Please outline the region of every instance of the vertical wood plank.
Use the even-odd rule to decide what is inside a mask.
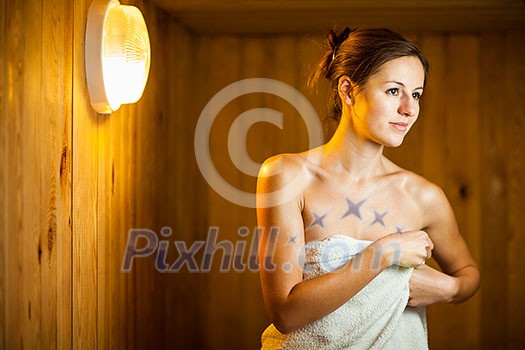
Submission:
[[[479,175],[480,170],[479,105],[479,42],[477,37],[473,35],[451,35],[448,39],[446,78],[448,80],[445,134],[446,152],[447,160],[445,170],[445,185],[444,189],[448,196],[457,218],[460,230],[475,259],[479,262],[480,252],[480,189]],[[466,348],[474,348],[478,346],[479,332],[479,322],[471,322],[479,319],[479,295],[461,305],[443,305],[442,309],[447,311],[450,320],[440,342],[441,346],[460,346]]]
[[[236,316],[244,319],[239,334],[239,347],[244,348],[259,348],[261,332],[266,325],[264,305],[262,303],[262,293],[257,272],[253,272],[246,266],[244,271],[240,272],[240,288],[239,295],[241,302]],[[242,45],[240,51],[241,78],[277,78],[271,75],[273,62],[268,58],[279,48],[271,46],[265,38],[247,36],[242,38]],[[269,156],[273,154],[272,149],[273,143],[267,141],[274,138],[279,132],[275,126],[263,122],[252,125],[247,134],[246,148],[251,159],[255,162],[260,164]],[[243,260],[246,265],[249,259],[248,255],[252,240],[254,239],[256,223],[255,209],[237,206],[240,219],[236,227],[245,227],[249,229],[248,235],[244,237],[237,236],[238,241],[246,241],[246,246]],[[253,108],[276,108],[269,104],[267,94],[259,93],[244,96],[240,101],[240,109],[241,113]],[[255,193],[256,185],[256,176],[250,176],[240,172],[241,189],[250,193]]]
[[[134,147],[136,147],[136,174],[132,191],[137,194],[135,198],[138,226],[150,228],[156,232],[161,240],[160,229],[165,223],[163,219],[163,206],[170,205],[166,200],[164,156],[166,151],[163,142],[165,138],[166,120],[164,112],[166,104],[163,100],[167,98],[167,94],[163,90],[171,70],[166,59],[165,41],[169,41],[169,32],[165,15],[158,16],[154,5],[150,6],[140,1],[140,6],[148,23],[152,56],[149,80],[153,84],[148,84],[147,89],[138,104],[128,106],[129,115],[125,118],[133,121]],[[166,303],[167,295],[156,292],[165,289],[163,282],[163,275],[154,269],[153,256],[139,265],[135,272],[136,288],[133,297],[136,301],[136,318],[138,338],[136,346],[138,349],[148,347],[161,348],[166,338],[165,329],[163,324],[165,309],[159,305],[160,299],[162,304]],[[157,294],[157,300],[150,297]],[[154,183],[147,179],[155,179]]]
[[[5,52],[10,54],[5,56],[5,67],[6,105],[5,110],[9,112],[9,116],[6,120],[6,168],[9,169],[10,176],[6,178],[6,201],[5,216],[10,219],[6,221],[6,238],[5,242],[6,250],[6,283],[5,296],[6,300],[4,314],[7,327],[5,334],[6,338],[5,342],[6,348],[21,348],[23,336],[22,324],[27,316],[27,308],[23,306],[22,292],[24,286],[22,282],[21,241],[23,230],[21,217],[22,213],[22,172],[21,130],[23,110],[20,98],[19,91],[23,91],[23,52],[24,48],[23,35],[22,15],[23,9],[21,3],[5,2],[6,16]]]
[[[95,163],[92,170],[96,177],[96,225],[95,229],[96,237],[96,253],[94,257],[97,268],[95,272],[97,283],[93,302],[96,306],[96,316],[95,333],[97,348],[109,348],[113,345],[121,345],[112,343],[120,334],[114,334],[115,338],[111,338],[114,322],[119,317],[115,310],[117,306],[112,298],[116,293],[113,282],[117,272],[111,263],[111,241],[117,233],[113,229],[112,222],[119,222],[119,213],[112,210],[112,187],[110,182],[114,176],[112,170],[113,156],[111,144],[112,138],[112,131],[116,126],[125,113],[125,107],[109,115],[97,115],[94,127],[96,139],[92,141],[97,145]]]
[[[71,176],[72,72],[72,5],[68,2],[53,0],[47,0],[43,2],[42,59],[42,99],[40,117],[43,131],[47,131],[43,138],[45,147],[40,147],[40,156],[43,161],[43,184],[45,188],[43,208],[47,208],[46,219],[47,229],[41,232],[40,239],[42,243],[41,298],[41,312],[45,319],[41,322],[42,342],[47,347],[71,348],[71,219]]]
[[[166,113],[169,109],[169,94],[164,91],[170,88],[170,83],[175,72],[175,67],[179,64],[178,60],[168,63],[168,52],[176,47],[166,47],[165,43],[170,41],[173,30],[171,18],[167,13],[159,13],[154,5],[148,10],[154,18],[153,23],[156,29],[156,47],[158,67],[155,81],[155,91],[151,106],[138,115],[139,120],[152,111],[156,114],[155,121],[152,125],[152,138],[156,139],[152,145],[156,151],[155,155],[153,171],[158,182],[155,188],[155,194],[153,198],[154,226],[159,233],[163,226],[172,226],[171,213],[173,206],[173,180],[174,174],[170,174],[171,170],[170,158],[172,150],[169,129],[173,129],[172,125],[174,118],[172,113]],[[155,271],[155,286],[163,291],[159,296],[162,304],[158,306],[157,318],[160,322],[156,325],[158,335],[161,339],[160,346],[169,346],[170,329],[173,325],[173,312],[164,306],[171,305],[172,295],[168,293],[170,284],[174,282],[170,275]],[[176,89],[172,87],[171,93],[177,93]],[[188,186],[191,186],[191,181],[188,181]],[[178,103],[184,105],[183,100]],[[172,40],[178,40],[175,36]],[[165,239],[161,235],[159,239]]]
[[[267,63],[269,70],[268,74],[272,78],[285,83],[296,88],[298,78],[296,75],[297,49],[296,44],[297,42],[292,35],[279,35],[270,37],[264,41],[270,56]],[[303,123],[298,111],[289,103],[298,101],[286,101],[283,98],[288,96],[278,97],[271,95],[267,97],[271,103],[275,105],[274,109],[278,110],[283,113],[284,127],[283,131],[277,131],[273,127],[272,133],[268,137],[276,141],[274,142],[272,155],[278,153],[292,153],[301,150],[297,142],[301,139],[297,136],[301,131],[300,127]]]
[[[57,164],[57,159],[61,160],[61,145],[58,152],[55,152],[55,144],[59,143],[63,137],[59,130],[64,127],[62,119],[64,113],[59,104],[50,107],[47,103],[57,99],[56,93],[60,91],[59,81],[53,79],[64,76],[64,72],[60,72],[64,62],[57,62],[60,58],[55,56],[59,50],[57,46],[62,44],[60,36],[63,32],[57,34],[56,27],[56,15],[51,12],[57,9],[56,4],[42,2],[42,48],[41,52],[42,58],[42,64],[40,68],[42,97],[40,101],[35,101],[36,105],[40,108],[38,121],[35,121],[40,130],[48,131],[49,139],[44,141],[41,147],[37,150],[38,157],[42,163],[42,182],[43,190],[41,204],[46,211],[45,220],[42,224],[46,225],[45,230],[41,230],[39,235],[40,261],[40,283],[39,288],[41,295],[41,312],[43,319],[40,325],[41,339],[41,344],[46,344],[51,347],[57,347],[57,276],[56,272],[57,254],[56,240],[63,234],[57,232],[57,208],[61,201],[57,199],[57,187],[60,163]],[[48,112],[54,108],[58,107],[58,111]],[[52,67],[49,69],[42,69],[48,65]],[[53,37],[58,34],[56,42]],[[47,33],[53,36],[46,37]]]
[[[148,86],[140,102],[130,107],[130,117],[133,121],[133,127],[136,169],[136,173],[133,177],[133,190],[135,194],[136,221],[137,227],[144,227],[154,230],[161,240],[160,229],[164,223],[162,219],[162,200],[164,196],[164,176],[163,172],[164,158],[162,145],[164,133],[161,129],[166,128],[164,106],[163,99],[167,98],[163,87],[171,72],[166,62],[164,49],[165,45],[164,39],[167,34],[166,15],[156,16],[154,6],[143,6],[144,13],[147,17],[152,51],[152,59],[155,65],[151,67]],[[163,324],[165,312],[162,305],[166,302],[166,296],[164,292],[163,276],[154,269],[154,256],[150,256],[135,266],[134,274],[136,281],[134,293],[137,328],[137,339],[136,348],[143,348],[148,347],[161,348],[165,337]]]
[[[182,83],[182,89],[186,92],[187,100],[192,102],[188,105],[188,116],[186,125],[184,129],[187,135],[184,141],[184,145],[178,157],[183,162],[190,165],[186,176],[195,177],[196,188],[189,188],[184,185],[184,177],[179,184],[183,187],[183,200],[191,205],[182,204],[181,219],[182,223],[180,227],[183,229],[182,237],[190,244],[196,240],[205,240],[210,226],[212,226],[208,212],[210,206],[209,201],[209,186],[203,177],[197,165],[195,156],[194,141],[196,125],[201,112],[209,100],[209,92],[207,87],[204,93],[193,93],[202,89],[202,82],[206,82],[209,76],[211,63],[208,56],[208,49],[211,43],[212,38],[192,34],[191,39],[190,69],[189,80]],[[200,313],[189,327],[196,327],[189,333],[195,336],[185,341],[195,348],[203,348],[211,341],[201,336],[201,331],[207,331],[209,312],[209,290],[214,287],[207,274],[198,274],[192,273],[188,278],[194,281],[193,287],[199,290],[197,308],[192,310],[186,307],[180,309],[185,311],[180,316],[183,320],[195,312]],[[193,299],[189,290],[183,295],[187,298]],[[188,222],[188,217],[196,217],[193,221]],[[198,255],[202,258],[202,254]]]
[[[3,13],[10,21],[8,25],[4,22],[2,36],[10,42],[4,42],[6,51],[10,52],[9,62],[2,64],[6,74],[1,77],[9,87],[7,103],[1,108],[11,115],[5,124],[6,137],[10,135],[3,149],[7,154],[5,164],[11,175],[6,180],[6,202],[5,243],[12,252],[6,259],[6,279],[10,285],[9,292],[5,294],[6,302],[5,314],[6,324],[4,344],[7,348],[24,346],[29,348],[68,346],[71,310],[68,303],[70,288],[69,257],[71,253],[69,241],[70,192],[69,149],[70,132],[71,110],[71,54],[67,54],[71,45],[69,12],[57,2],[47,3],[33,1],[24,3],[2,3]],[[62,304],[57,306],[57,293],[63,293]],[[57,258],[65,264],[57,271]]]
[[[150,42],[152,53],[150,72],[144,94],[138,103],[131,105],[124,105],[99,128],[104,135],[100,140],[105,157],[99,161],[101,167],[99,188],[106,194],[101,200],[99,205],[108,209],[103,217],[104,222],[101,229],[105,237],[103,243],[105,266],[106,270],[103,285],[99,286],[98,292],[102,303],[106,303],[111,311],[100,311],[100,315],[105,318],[106,330],[99,328],[99,340],[111,348],[139,349],[147,345],[153,336],[152,331],[159,322],[152,315],[157,303],[151,303],[151,290],[156,287],[151,283],[154,272],[151,268],[147,273],[142,273],[141,265],[136,260],[130,273],[119,272],[125,251],[129,230],[135,228],[144,228],[155,229],[153,225],[139,222],[138,213],[151,213],[151,209],[147,210],[141,205],[145,186],[140,186],[140,154],[139,139],[141,131],[139,127],[145,123],[143,118],[154,120],[155,110],[151,110],[149,115],[143,112],[153,105],[148,97],[151,87],[155,85],[156,74],[152,73],[159,63],[154,40],[156,33],[155,23],[151,21],[155,14],[150,11],[151,6],[147,6],[141,1],[127,1],[124,3],[137,6],[143,13],[150,36]],[[151,342],[150,346],[158,348],[158,343]],[[152,259],[147,259],[149,264]]]
[[[463,234],[475,258],[479,258],[479,219],[479,204],[480,196],[479,179],[477,175],[480,171],[479,160],[480,151],[479,128],[479,82],[480,70],[479,39],[473,35],[458,35],[449,37],[448,78],[450,82],[449,97],[450,103],[447,109],[446,115],[447,153],[450,161],[448,170],[450,195],[452,201],[458,204],[457,215],[464,225]]]
[[[167,91],[168,81],[173,73],[172,65],[177,62],[167,62],[167,52],[174,48],[165,46],[170,42],[170,23],[169,18],[166,14],[156,15],[154,5],[146,9],[152,29],[150,33],[151,44],[156,65],[151,72],[152,84],[148,86],[148,94],[138,110],[134,111],[137,124],[138,144],[138,153],[140,157],[137,161],[138,173],[143,180],[156,177],[157,181],[146,186],[138,185],[143,188],[138,204],[150,203],[146,206],[138,205],[139,212],[149,213],[148,217],[138,217],[138,221],[160,232],[161,227],[171,224],[167,219],[167,210],[170,205],[169,190],[170,186],[168,178],[169,161],[166,160],[168,140],[167,139],[167,129],[169,129],[170,115],[167,111]],[[169,305],[168,301],[171,297],[167,292],[169,280],[166,275],[154,270],[153,260],[148,265],[138,271],[137,279],[150,282],[151,295],[157,294],[158,302],[151,306],[144,305],[142,310],[150,308],[149,314],[155,322],[138,326],[154,332],[146,338],[150,346],[162,346],[167,338],[165,323],[173,322],[167,315],[167,311],[162,305]],[[136,306],[140,307],[145,302],[138,302]],[[139,290],[136,295],[140,295]],[[165,239],[159,235],[161,239]]]
[[[6,47],[5,36],[7,31],[6,22],[6,15],[7,7],[6,1],[0,0],[0,165],[0,195],[0,348],[7,348],[5,331],[7,330],[6,317],[6,306],[7,300],[6,293],[7,261],[7,214],[7,173],[7,130],[8,126],[7,121],[6,90],[6,58],[5,45]]]
[[[239,347],[239,342],[237,331],[240,320],[234,316],[237,311],[236,298],[239,292],[238,288],[237,277],[235,273],[218,273],[225,252],[219,248],[213,259],[211,271],[208,276],[209,287],[206,294],[207,302],[205,308],[209,310],[208,318],[205,323],[206,331],[205,348]],[[207,95],[210,99],[223,88],[239,79],[240,64],[239,59],[240,42],[239,38],[230,36],[214,36],[209,44],[207,53],[208,57],[213,57],[209,65],[209,81]],[[215,166],[226,180],[234,186],[238,186],[237,170],[231,161],[227,147],[227,139],[230,126],[239,113],[239,103],[235,100],[230,103],[218,114],[210,135],[210,153]],[[208,209],[209,225],[219,227],[217,242],[227,239],[232,240],[237,233],[236,225],[239,219],[236,205],[223,198],[210,187],[208,194]],[[218,320],[231,325],[226,329],[217,327]]]
[[[483,93],[480,103],[481,171],[480,175],[482,191],[481,196],[482,210],[480,219],[481,225],[480,237],[482,245],[480,266],[483,282],[481,292],[481,336],[480,343],[484,349],[508,349],[508,340],[506,335],[508,312],[507,296],[509,287],[506,273],[501,273],[509,270],[507,256],[509,237],[506,215],[508,211],[507,205],[508,191],[508,178],[505,164],[507,160],[505,145],[507,137],[506,108],[506,93],[505,80],[508,55],[505,49],[505,36],[500,34],[486,34],[481,37],[481,71],[480,89]]]
[[[22,288],[17,291],[21,296],[23,315],[21,346],[25,348],[39,349],[43,340],[41,329],[42,316],[41,283],[42,265],[47,263],[43,258],[43,252],[47,247],[47,241],[42,242],[41,235],[47,231],[46,212],[47,204],[45,199],[47,190],[44,184],[44,167],[47,159],[40,156],[40,151],[48,145],[40,108],[42,93],[42,32],[43,28],[42,17],[42,3],[35,1],[23,2],[23,28],[22,83],[23,89],[15,92],[19,98],[21,115],[17,116],[21,121],[21,139],[14,145],[22,150],[21,163],[17,165],[22,167],[21,187],[18,187],[18,194],[21,194],[21,210],[19,218],[21,224],[15,234],[21,238],[19,262],[22,266],[22,272],[17,278],[21,278]],[[53,317],[51,322],[56,321]]]
[[[523,180],[525,176],[525,140],[524,136],[525,128],[525,105],[524,101],[525,91],[525,32],[508,32],[506,43],[506,52],[508,57],[506,78],[507,106],[504,122],[508,122],[506,152],[506,160],[508,179],[508,189],[509,193],[507,205],[508,214],[509,244],[507,265],[508,269],[507,312],[509,316],[507,327],[508,348],[517,348],[522,346],[524,337],[523,332],[523,325],[525,321],[525,305],[522,300],[525,293],[525,274],[522,267],[523,248],[525,244],[525,230],[522,220],[525,209],[525,186]]]
[[[75,2],[74,10],[73,39],[73,132],[72,184],[72,206],[73,210],[72,227],[72,274],[72,342],[73,348],[97,348],[97,275],[98,271],[97,258],[98,247],[97,240],[98,214],[98,168],[98,116],[91,108],[85,79],[84,58],[84,34],[87,12],[90,2],[83,0]]]
[[[166,48],[168,63],[172,70],[167,82],[167,99],[166,112],[166,120],[170,123],[166,128],[166,151],[169,155],[169,159],[165,182],[169,187],[170,205],[167,209],[165,221],[173,228],[172,240],[184,240],[188,246],[199,240],[205,240],[207,231],[207,195],[203,193],[207,186],[201,175],[196,163],[193,142],[197,118],[204,107],[205,95],[194,93],[202,88],[202,84],[206,81],[207,73],[206,63],[202,61],[203,56],[198,53],[194,41],[195,37],[174,20],[170,20],[171,46]],[[165,277],[166,282],[169,286],[167,300],[175,312],[167,311],[164,324],[168,345],[171,329],[175,328],[185,335],[180,343],[182,348],[203,348],[204,341],[200,335],[207,311],[203,306],[205,300],[203,290],[209,287],[206,282],[206,274],[197,274],[185,270]]]

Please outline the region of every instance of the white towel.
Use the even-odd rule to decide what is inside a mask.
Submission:
[[[272,323],[263,333],[261,340],[263,350],[272,349],[373,349],[401,349],[405,350],[418,349],[428,349],[425,309],[407,307],[409,295],[409,280],[413,269],[392,266],[382,272],[351,299],[335,311],[316,321],[288,334],[281,334]],[[331,271],[343,265],[368,246],[372,241],[357,240],[345,235],[335,235],[323,241],[308,242],[305,247],[304,280],[309,279]]]

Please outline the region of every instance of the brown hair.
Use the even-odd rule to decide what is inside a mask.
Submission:
[[[315,84],[321,75],[330,80],[330,90],[328,119],[333,119],[339,122],[342,110],[341,103],[338,93],[338,83],[341,76],[347,75],[355,86],[359,89],[363,87],[369,77],[376,73],[383,64],[394,59],[407,56],[413,56],[419,58],[425,71],[425,79],[430,65],[416,44],[405,37],[391,30],[384,28],[359,28],[352,30],[347,27],[338,35],[332,29],[327,35],[328,50],[323,57],[310,82],[311,85]]]

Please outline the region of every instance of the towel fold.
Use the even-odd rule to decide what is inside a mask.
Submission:
[[[409,280],[413,269],[391,266],[383,271],[352,298],[332,313],[289,334],[281,334],[272,323],[263,333],[261,339],[263,349],[385,349],[428,349],[425,309],[407,307],[409,295]],[[333,270],[342,266],[373,242],[360,240],[342,235],[335,235],[325,240],[306,243],[305,248],[304,279],[310,279]]]

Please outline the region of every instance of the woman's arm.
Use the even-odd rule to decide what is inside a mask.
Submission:
[[[262,228],[259,247],[260,272],[263,295],[266,309],[272,323],[283,333],[288,333],[321,318],[335,310],[349,300],[383,270],[392,264],[393,249],[394,243],[401,250],[400,259],[397,263],[404,266],[416,266],[428,256],[432,244],[426,233],[419,231],[403,235],[389,235],[373,243],[361,253],[359,259],[353,259],[337,270],[303,282],[303,268],[300,258],[304,252],[304,232],[302,216],[302,188],[292,188],[292,191],[278,191],[298,176],[305,176],[294,183],[304,188],[308,175],[301,175],[302,164],[298,161],[288,159],[284,156],[272,158],[264,163],[259,174],[257,189],[257,212],[258,226]],[[263,194],[274,192],[273,199],[278,200],[294,192],[300,193],[282,204],[266,208],[267,200]],[[271,177],[265,174],[276,174]]]
[[[409,306],[427,305],[438,302],[450,302],[459,303],[468,299],[478,290],[480,282],[479,270],[464,240],[460,234],[453,211],[443,191],[435,185],[429,185],[423,198],[423,206],[425,210],[425,215],[428,219],[428,224],[425,229],[434,243],[433,257],[439,265],[443,272],[438,271],[430,267],[423,265],[416,268],[410,281],[410,295]]]

